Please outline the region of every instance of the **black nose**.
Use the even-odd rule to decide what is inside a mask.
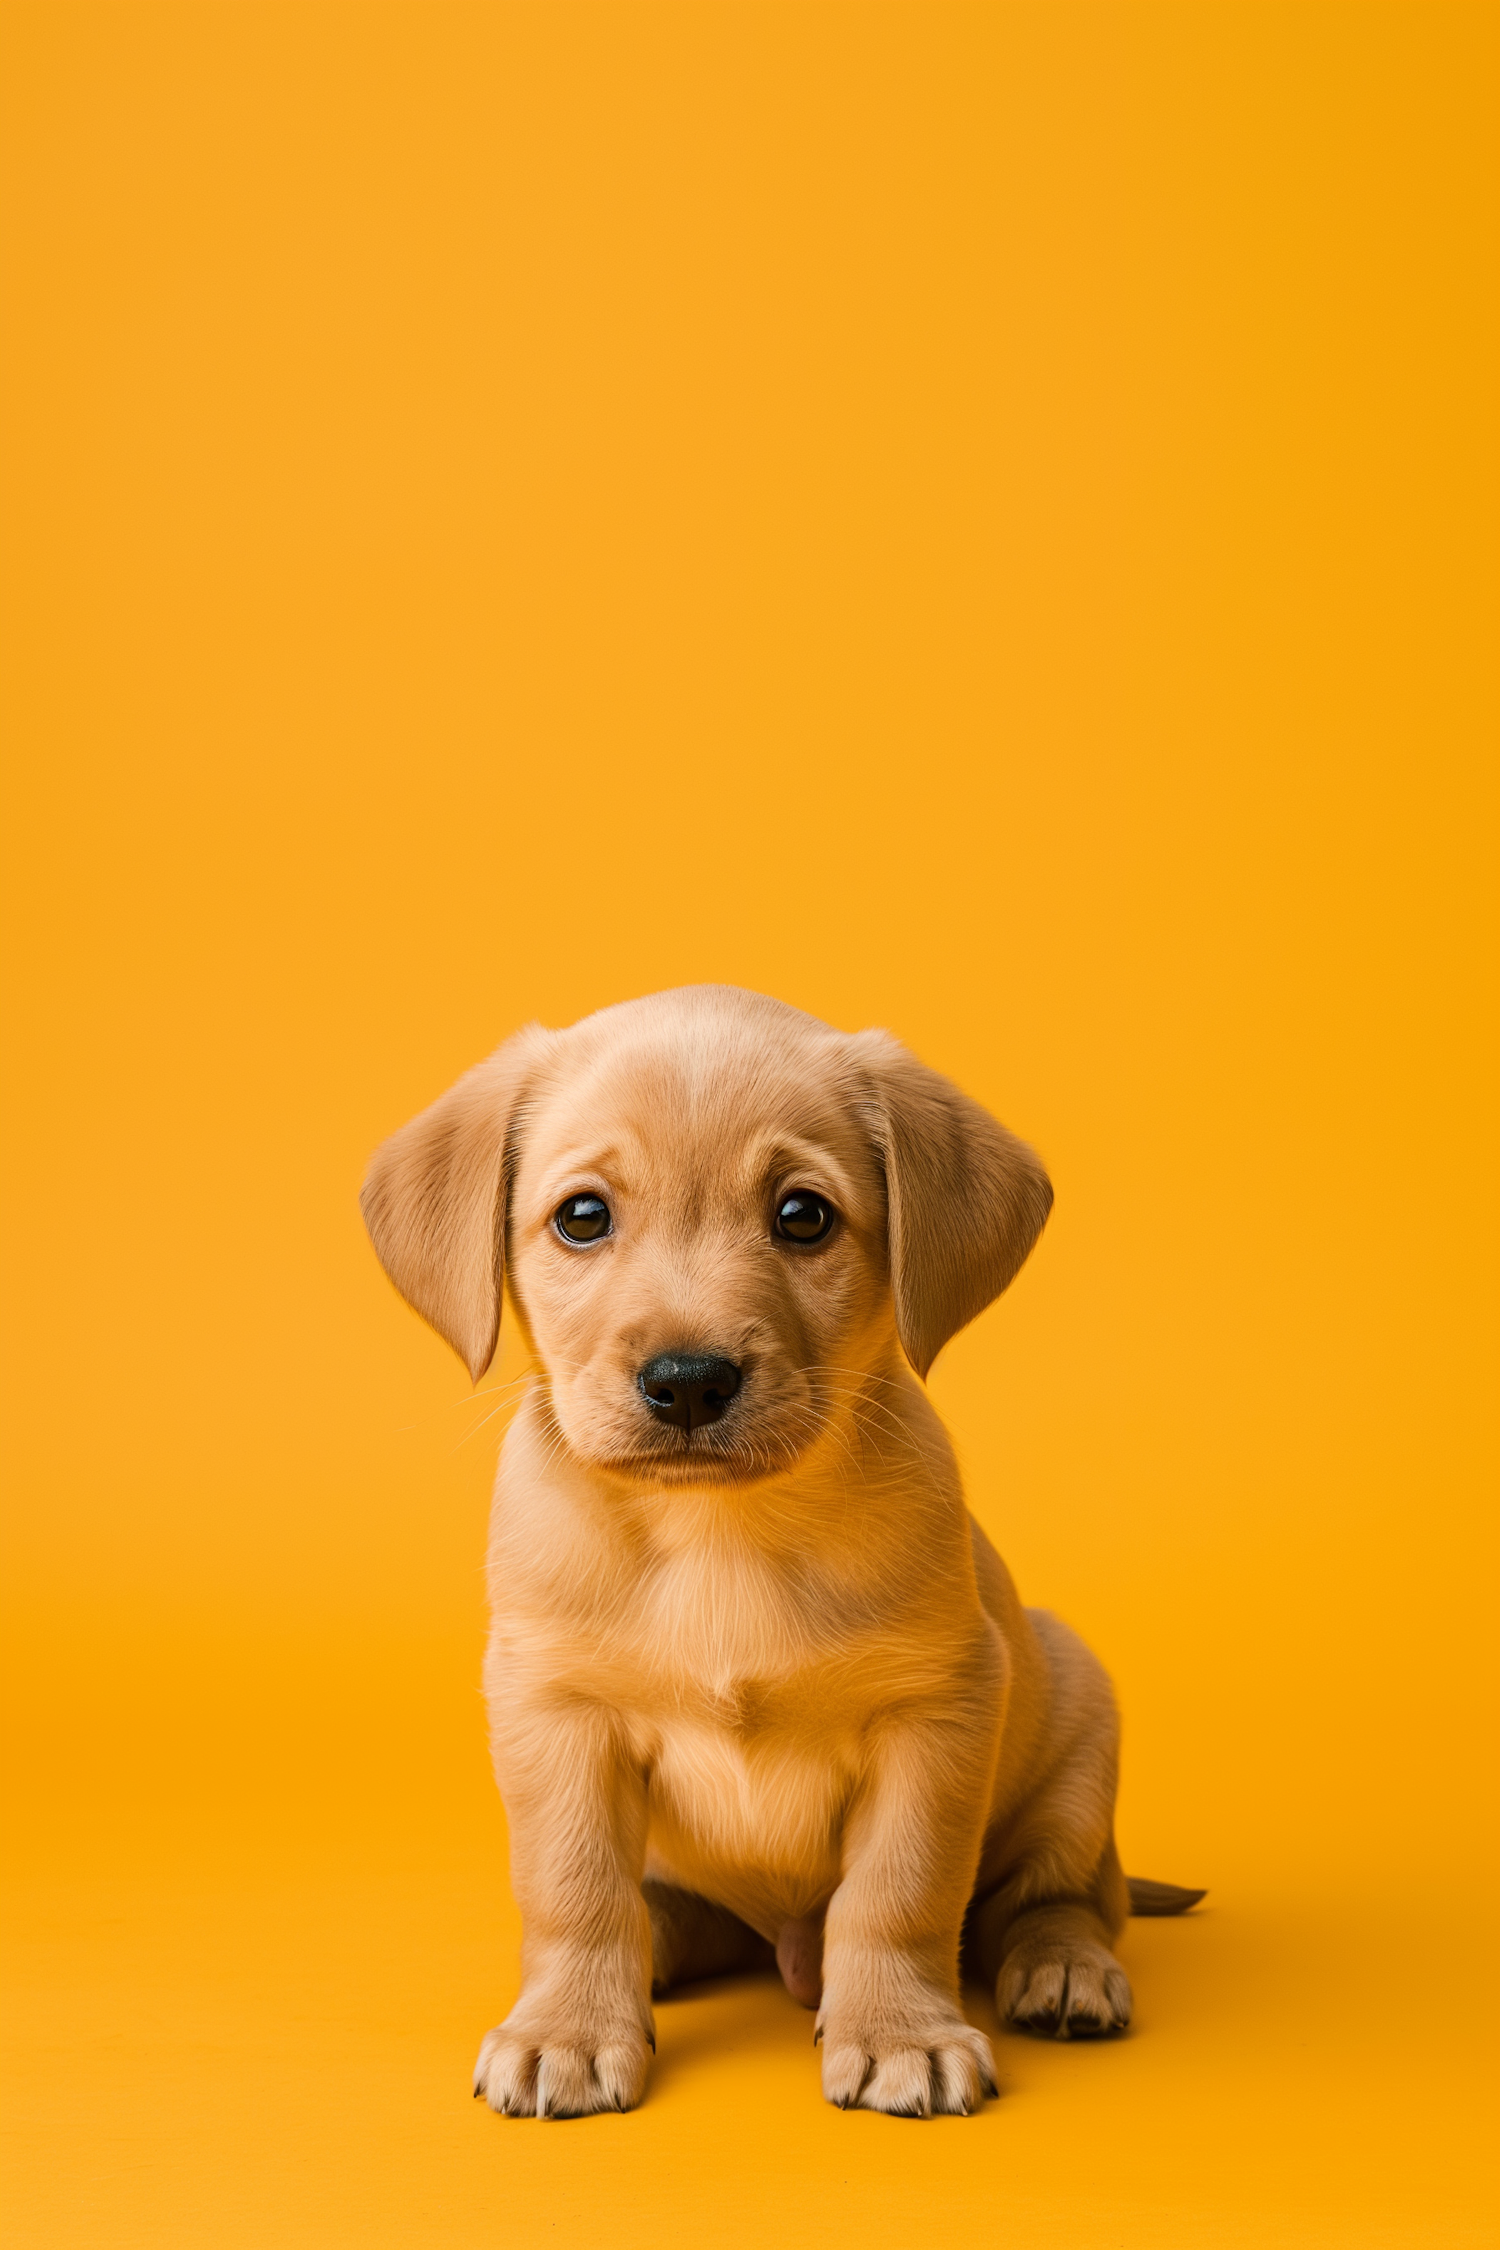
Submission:
[[[652,1414],[658,1419],[687,1431],[718,1420],[741,1386],[741,1371],[732,1361],[719,1357],[664,1352],[651,1360],[639,1371],[638,1385]]]

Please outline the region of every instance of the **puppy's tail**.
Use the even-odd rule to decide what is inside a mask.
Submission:
[[[1162,1917],[1180,1915],[1195,1906],[1207,1895],[1206,1890],[1186,1888],[1145,1878],[1127,1877],[1130,1913],[1135,1917]]]

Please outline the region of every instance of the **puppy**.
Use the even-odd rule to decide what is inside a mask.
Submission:
[[[827,2099],[903,2115],[972,2112],[994,2088],[991,2050],[959,2005],[960,1948],[1012,2025],[1063,2036],[1110,2034],[1129,2022],[1131,1990],[1110,1948],[1132,1903],[1113,1842],[1118,1726],[1107,1675],[1068,1627],[1020,1604],[1006,1568],[966,1508],[953,1452],[922,1383],[942,1344],[1007,1287],[1046,1222],[1053,1191],[1033,1152],[883,1032],[844,1035],[771,998],[698,986],[608,1009],[561,1033],[531,1027],[508,1042],[376,1152],[363,1210],[385,1271],[479,1379],[493,1359],[504,1283],[537,1367],[501,1450],[488,1559],[494,1619],[484,1678],[524,1934],[521,1998],[479,2052],[475,2091],[507,2115],[572,2116],[639,2102],[653,2045],[652,1990],[769,1961],[816,2016]],[[1203,1894],[1142,1884],[1136,1911],[1179,1911]]]

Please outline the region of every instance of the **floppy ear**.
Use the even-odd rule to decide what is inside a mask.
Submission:
[[[491,1362],[498,1339],[511,1136],[516,1109],[548,1036],[534,1025],[513,1037],[388,1140],[374,1153],[361,1195],[361,1210],[378,1256],[401,1295],[459,1352],[476,1384]]]
[[[898,1331],[909,1361],[924,1378],[941,1347],[1004,1290],[1021,1266],[1046,1221],[1053,1199],[1051,1184],[1037,1156],[952,1083],[920,1063],[887,1033],[867,1032],[852,1041],[867,1081],[873,1135],[885,1168],[891,1269]]]

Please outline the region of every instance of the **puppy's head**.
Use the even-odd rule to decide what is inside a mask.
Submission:
[[[786,1469],[818,1439],[859,1380],[899,1343],[923,1376],[943,1343],[1007,1286],[1046,1219],[1052,1192],[1037,1158],[970,1100],[881,1032],[845,1036],[778,1002],[730,988],[699,986],[609,1009],[560,1034],[532,1028],[509,1042],[376,1152],[362,1202],[377,1253],[402,1294],[459,1351],[477,1382],[493,1355],[505,1280],[530,1332],[560,1431],[575,1456],[599,1468],[668,1482],[745,1481]]]

